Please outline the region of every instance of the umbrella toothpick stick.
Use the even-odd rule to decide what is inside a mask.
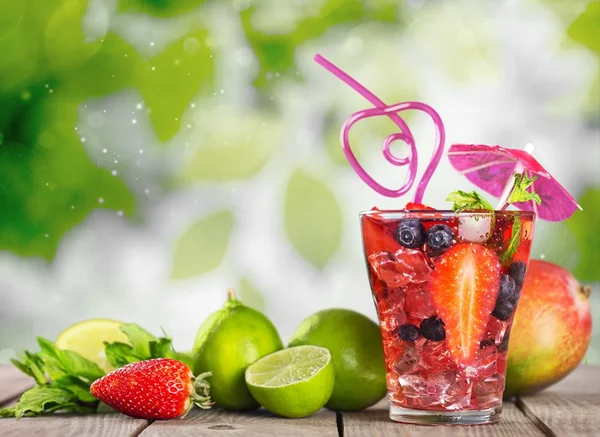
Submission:
[[[496,210],[502,210],[506,209],[508,205],[507,201],[514,187],[514,178],[510,177],[507,182],[500,197],[497,205]],[[524,147],[523,151],[531,155],[535,149],[535,146],[531,143],[527,143]],[[519,161],[514,168],[513,174],[522,174],[524,171],[524,167]]]

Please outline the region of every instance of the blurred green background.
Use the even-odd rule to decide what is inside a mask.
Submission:
[[[375,317],[361,254],[357,212],[374,206],[397,207],[409,199],[382,199],[357,180],[340,151],[338,134],[342,121],[351,113],[370,105],[311,60],[321,52],[390,104],[416,98],[439,110],[448,128],[448,141],[521,147],[528,142],[536,143],[536,156],[585,208],[565,223],[539,223],[533,257],[557,262],[594,287],[592,298],[596,318],[600,313],[600,67],[600,2],[581,0],[467,1],[411,0],[0,0],[0,363],[34,343],[36,335],[54,336],[71,323],[90,317],[108,317],[137,322],[154,330],[163,325],[183,350],[191,346],[198,324],[225,301],[225,289],[234,285],[247,303],[266,312],[287,339],[299,321],[316,309],[344,305]],[[380,141],[391,132],[389,122],[373,120],[356,127],[352,139],[362,163],[391,185],[400,185],[405,173],[389,166],[379,154]],[[425,202],[442,208],[449,189],[472,189],[444,160],[425,195]],[[431,126],[416,114],[407,118],[418,138],[422,167],[431,151]],[[600,363],[600,331],[597,323],[587,361]]]

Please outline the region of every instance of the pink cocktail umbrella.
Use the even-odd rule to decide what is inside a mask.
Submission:
[[[531,187],[540,197],[543,202],[539,205],[533,201],[513,204],[519,209],[534,211],[540,219],[551,221],[561,221],[570,217],[579,207],[576,201],[559,182],[554,179],[531,154],[533,146],[528,144],[524,150],[503,148],[499,146],[453,144],[447,152],[451,165],[474,184],[492,195],[500,198],[499,209],[504,205],[514,183],[513,174],[518,173],[523,173],[530,178],[538,176]]]

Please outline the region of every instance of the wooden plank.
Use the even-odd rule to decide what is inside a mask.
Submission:
[[[541,437],[545,434],[512,403],[505,401],[500,423],[492,425],[468,426],[424,426],[403,424],[394,422],[389,419],[387,399],[367,410],[360,412],[343,414],[343,421],[344,437],[382,436],[417,437],[462,437],[466,436],[479,437],[519,436],[536,437]]]
[[[5,403],[13,401],[17,397],[23,392],[34,385],[33,379],[25,375],[13,366],[8,366],[2,365],[0,368],[0,406],[4,405]]]
[[[314,437],[329,436],[334,437],[338,436],[335,413],[327,410],[321,410],[314,415],[303,419],[285,419],[274,415],[263,409],[251,412],[231,412],[216,408],[206,411],[195,408],[183,420],[161,421],[155,421],[141,433],[141,437],[168,437],[191,436],[197,437],[206,436],[215,436],[218,431],[218,436],[235,435],[252,437],[265,436],[295,436],[304,435]]]
[[[146,420],[129,418],[120,414],[111,414],[78,416],[67,414],[57,414],[42,417],[15,419],[0,418],[0,436],[5,437],[28,437],[32,436],[55,437],[77,437],[81,436],[92,437],[125,437],[136,436],[149,425]]]
[[[586,436],[595,437],[600,436],[600,366],[580,366],[571,374],[560,383],[536,395],[522,397],[517,400],[517,404],[527,416],[550,435],[561,436]]]

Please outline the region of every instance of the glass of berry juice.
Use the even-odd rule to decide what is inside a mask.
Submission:
[[[535,213],[520,211],[485,211],[459,212],[435,210],[411,211],[388,211],[372,210],[360,214],[364,249],[371,288],[380,323],[386,364],[387,382],[391,419],[395,421],[422,424],[444,423],[451,424],[481,424],[498,422],[501,410],[505,379],[508,341],[528,262],[534,227]]]

